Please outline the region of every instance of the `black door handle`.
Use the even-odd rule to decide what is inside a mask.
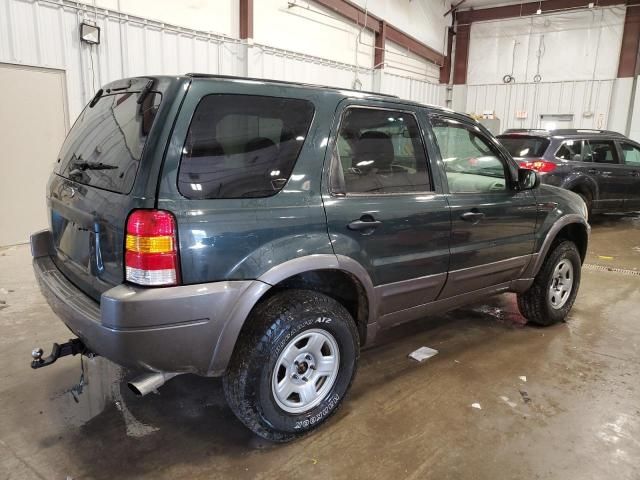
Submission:
[[[465,221],[475,224],[479,222],[485,217],[485,213],[471,211],[470,212],[466,212],[461,215],[460,218]]]
[[[640,177],[640,171],[635,171],[635,170],[631,172],[631,176],[638,177]]]
[[[371,234],[377,228],[382,225],[382,221],[377,221],[373,219],[369,220],[363,217],[361,219],[353,221],[347,225],[348,230],[359,231],[365,235]]]

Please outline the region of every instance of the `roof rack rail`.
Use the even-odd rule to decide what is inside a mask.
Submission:
[[[623,133],[608,130],[596,129],[535,129],[513,128],[505,130],[502,134],[525,133],[542,133],[550,135],[569,135],[592,134],[599,134],[624,137]]]
[[[593,129],[579,128],[577,129],[558,129],[550,130],[550,133],[557,135],[579,135],[583,133],[590,134],[602,134],[616,136],[625,136],[618,132],[608,130],[598,129]]]
[[[542,129],[536,129],[516,128],[510,128],[501,133],[504,133],[502,134],[513,133],[520,133],[537,132],[541,132],[548,133],[549,131],[550,130]]]
[[[393,98],[400,98],[396,95],[382,93],[345,88],[314,84],[296,82],[271,79],[236,76],[199,73],[188,73],[185,75],[194,78],[208,78],[226,80],[239,80],[272,83],[283,84],[311,88],[347,91],[384,97]]]

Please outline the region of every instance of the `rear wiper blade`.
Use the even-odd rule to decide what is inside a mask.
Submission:
[[[74,168],[82,171],[89,170],[100,170],[117,169],[118,167],[114,165],[110,165],[100,162],[77,161],[72,164]]]

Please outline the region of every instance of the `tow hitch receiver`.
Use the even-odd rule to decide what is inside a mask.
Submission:
[[[32,357],[31,368],[36,369],[50,365],[55,362],[58,358],[69,355],[85,354],[90,353],[80,339],[74,338],[61,345],[57,343],[53,343],[51,354],[45,358],[42,358],[43,354],[43,348],[35,348],[32,352]]]

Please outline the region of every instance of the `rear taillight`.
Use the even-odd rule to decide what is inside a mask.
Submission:
[[[550,172],[556,169],[557,165],[555,163],[542,160],[532,160],[530,161],[520,161],[519,163],[522,168],[530,169],[536,171],[540,173],[545,173]]]
[[[179,281],[179,267],[177,249],[176,226],[174,217],[170,212],[159,210],[141,210],[134,211],[128,216],[126,230],[125,268],[127,281],[146,286],[161,286],[176,285]]]

